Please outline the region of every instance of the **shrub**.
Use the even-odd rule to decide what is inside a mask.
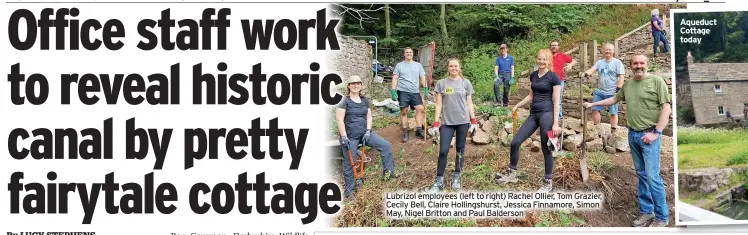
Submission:
[[[745,150],[731,156],[727,161],[727,165],[737,165],[741,164],[748,163],[748,149]]]

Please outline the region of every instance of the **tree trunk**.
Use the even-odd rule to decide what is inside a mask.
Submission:
[[[448,34],[446,24],[446,15],[445,4],[441,4],[440,7],[441,8],[440,19],[442,34],[444,40],[446,41],[448,37]]]
[[[390,18],[389,4],[385,4],[385,15],[386,33],[386,38],[390,38],[391,36]]]

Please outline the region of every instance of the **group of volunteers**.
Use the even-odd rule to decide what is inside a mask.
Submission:
[[[612,44],[605,44],[602,51],[604,56],[590,68],[580,74],[580,79],[598,73],[597,89],[593,93],[593,102],[581,104],[586,108],[592,108],[594,123],[599,124],[601,120],[600,113],[604,107],[608,108],[612,132],[618,128],[618,102],[625,100],[628,106],[627,120],[630,150],[638,180],[638,194],[641,216],[633,222],[633,226],[666,226],[668,222],[668,209],[664,184],[660,174],[660,156],[662,131],[667,125],[671,110],[669,92],[663,78],[647,73],[648,58],[642,54],[633,56],[628,65],[634,74],[633,79],[625,80],[625,64],[614,56],[615,48]],[[399,103],[403,133],[402,142],[409,142],[407,113],[412,107],[416,115],[416,136],[422,138],[427,130],[433,136],[439,136],[439,150],[435,181],[430,188],[429,192],[439,192],[445,189],[445,173],[451,141],[455,137],[456,158],[451,180],[451,189],[456,191],[461,189],[461,172],[466,161],[465,150],[467,136],[478,127],[472,97],[475,92],[470,79],[462,75],[460,61],[454,58],[448,60],[447,76],[435,83],[435,119],[429,130],[422,129],[425,122],[424,104],[419,88],[423,87],[424,94],[429,95],[426,74],[421,64],[413,60],[413,49],[404,48],[404,60],[395,66],[391,88],[391,98]],[[539,129],[544,159],[545,174],[538,192],[550,192],[552,188],[554,158],[552,154],[553,148],[544,144],[563,133],[559,124],[563,117],[562,106],[565,72],[570,70],[577,62],[559,49],[559,40],[553,40],[547,49],[540,49],[536,55],[536,70],[529,75],[531,92],[512,108],[513,114],[519,108],[530,103],[530,114],[512,138],[510,149],[509,165],[495,176],[495,183],[502,185],[518,182],[517,172],[520,155],[520,145]],[[371,103],[361,94],[362,84],[360,77],[352,75],[347,81],[347,96],[337,108],[336,115],[340,137],[341,148],[344,154],[357,149],[361,143],[379,151],[382,161],[384,177],[397,177],[390,143],[371,130],[372,122]],[[501,43],[494,69],[494,100],[497,105],[509,107],[509,89],[514,82],[515,62],[506,43]],[[352,158],[344,158],[343,168],[345,195],[349,198],[362,183],[354,182]]]

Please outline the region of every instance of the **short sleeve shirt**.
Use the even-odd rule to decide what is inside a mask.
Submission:
[[[621,89],[616,95],[617,101],[626,101],[627,109],[626,117],[628,126],[636,130],[644,130],[656,126],[658,121],[661,110],[663,104],[670,102],[670,96],[667,85],[662,77],[650,75],[644,79],[639,81],[633,79],[627,80]]]
[[[370,104],[367,98],[361,96],[361,103],[354,102],[350,97],[346,97],[338,106],[338,108],[345,109],[345,115],[344,120],[345,128],[347,136],[351,139],[359,139],[363,137],[367,130],[367,117]]]
[[[549,71],[540,78],[538,71],[534,71],[531,75],[531,90],[533,95],[530,113],[553,112],[554,108],[552,97],[553,93],[553,86],[561,85],[561,81],[557,75],[553,72]]]
[[[420,77],[425,75],[425,71],[420,63],[413,61],[409,62],[403,61],[398,63],[395,67],[394,71],[394,75],[398,75],[397,90],[405,92],[415,93],[419,93],[419,85]]]
[[[442,105],[442,119],[444,124],[449,125],[455,125],[466,124],[470,122],[470,117],[469,108],[467,102],[467,97],[474,95],[474,90],[470,81],[466,79],[460,79],[454,80],[447,78],[439,80],[436,84],[435,91],[441,95]]]
[[[499,73],[510,72],[511,72],[511,66],[515,66],[515,61],[513,57],[510,55],[508,53],[506,57],[499,55],[496,59],[495,65],[499,67]]]
[[[571,63],[573,59],[572,58],[572,57],[562,52],[558,51],[552,58],[553,58],[553,69],[552,71],[559,77],[561,81],[565,81],[565,74],[564,67],[567,63]]]
[[[616,89],[618,80],[618,75],[625,75],[625,70],[623,64],[619,59],[614,58],[610,61],[606,61],[604,58],[595,63],[598,73],[598,92],[602,95],[613,95],[616,93]]]

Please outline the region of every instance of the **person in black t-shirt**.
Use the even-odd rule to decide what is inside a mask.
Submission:
[[[531,102],[530,114],[514,136],[511,143],[510,158],[510,163],[505,172],[496,174],[496,183],[501,184],[517,182],[516,171],[519,158],[519,146],[528,138],[540,127],[541,144],[545,163],[545,174],[542,186],[538,192],[550,192],[552,189],[552,172],[554,160],[550,149],[545,144],[549,140],[548,132],[552,131],[553,136],[557,136],[561,133],[561,129],[558,124],[560,93],[560,86],[561,82],[559,77],[551,71],[552,65],[552,53],[547,49],[541,49],[538,53],[536,59],[538,70],[531,73],[530,77],[531,83],[531,93],[516,105],[512,110],[513,113],[520,107]]]
[[[338,106],[336,110],[336,116],[338,128],[340,136],[340,146],[344,156],[343,167],[343,171],[345,187],[345,194],[346,198],[351,197],[357,185],[362,188],[363,181],[354,182],[353,168],[348,155],[349,149],[355,161],[361,160],[357,150],[359,143],[363,141],[365,145],[373,148],[380,152],[384,169],[383,174],[386,177],[396,177],[394,170],[394,163],[391,150],[391,144],[385,139],[371,131],[372,121],[372,115],[369,100],[361,95],[361,91],[362,83],[360,77],[353,75],[347,83],[347,95],[342,102]]]

